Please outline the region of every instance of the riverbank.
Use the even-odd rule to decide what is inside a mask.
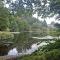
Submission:
[[[19,58],[16,60],[60,60],[60,40],[57,41],[53,43],[50,43],[42,48],[43,49],[40,48],[36,51],[30,55],[26,55]]]

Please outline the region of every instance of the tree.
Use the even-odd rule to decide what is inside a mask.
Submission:
[[[17,20],[19,31],[25,32],[23,31],[28,31],[29,29],[29,25],[26,20],[19,20],[18,22]]]
[[[46,27],[47,27],[47,23],[45,19],[42,23],[43,26]]]
[[[55,16],[55,14],[59,14],[57,17],[58,21],[60,18],[60,0],[50,0],[50,12],[54,14]]]
[[[7,18],[6,21],[3,17],[1,18],[0,19],[0,31],[9,31],[7,30],[9,27],[9,22]]]
[[[11,32],[18,32],[19,30],[18,23],[17,22],[17,18],[12,15],[10,15],[9,18],[9,24],[10,22],[9,28]]]
[[[29,16],[27,15],[31,16],[30,15],[32,16],[33,13],[34,15],[37,11],[38,15],[39,16],[44,17],[44,18],[48,16],[49,12],[49,4],[48,6],[49,2],[46,0],[42,0],[44,1],[38,0],[17,0],[14,2],[11,0],[6,0],[7,2],[8,5],[9,3],[9,8],[12,12],[14,15],[16,11],[17,15],[22,16]]]
[[[31,16],[37,12],[38,16],[42,16],[40,17],[42,18],[46,19],[44,18],[49,17],[56,15],[54,14],[59,14],[58,18],[59,20],[60,12],[60,1],[58,0],[16,0],[14,3],[13,0],[6,0],[7,2],[8,5],[9,3],[9,9],[12,13],[13,14],[15,15],[16,12],[16,15],[21,16],[29,16],[27,15]]]
[[[7,30],[7,29],[9,26],[9,19],[8,16],[9,18],[9,13],[8,9],[4,7],[3,2],[2,0],[0,3],[0,31],[2,31]]]
[[[32,10],[32,5],[30,1],[31,0],[23,0],[25,1],[21,0],[16,0],[14,3],[13,0],[6,0],[7,2],[5,3],[9,4],[9,8],[13,15],[15,14],[15,11],[18,16],[31,15],[29,14],[33,15],[31,14]]]
[[[55,23],[54,26],[58,28],[60,28],[60,24],[59,23]]]

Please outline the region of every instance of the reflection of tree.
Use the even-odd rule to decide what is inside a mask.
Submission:
[[[27,32],[22,32],[18,35],[17,40],[15,43],[15,46],[19,47],[18,48],[18,50],[25,49],[30,46],[28,45],[29,39],[29,33]]]

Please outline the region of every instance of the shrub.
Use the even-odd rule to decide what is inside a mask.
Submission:
[[[0,41],[7,41],[11,40],[11,42],[14,37],[14,35],[12,33],[8,32],[0,32]]]

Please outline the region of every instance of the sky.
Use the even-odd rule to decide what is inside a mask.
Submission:
[[[8,9],[9,5],[10,4],[6,4],[6,0],[4,1],[5,7],[7,7]],[[12,0],[14,2],[17,0]]]
[[[55,22],[56,24],[56,22],[59,23],[60,23],[60,21],[59,21],[55,19],[57,15],[53,16],[55,17],[48,18],[47,16],[46,20],[47,24],[51,24],[51,22]],[[40,21],[44,21],[44,19],[40,17],[38,17],[38,18]],[[33,15],[33,17],[37,18],[37,17],[37,13]]]
[[[12,0],[15,1],[17,0]]]

